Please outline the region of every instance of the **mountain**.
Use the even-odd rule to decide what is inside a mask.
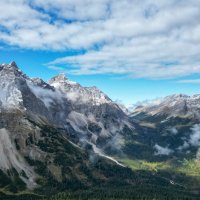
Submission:
[[[128,118],[119,107],[97,88],[85,88],[68,80],[62,75],[55,77],[47,83],[38,78],[31,79],[22,72],[17,66],[14,61],[10,64],[6,64],[0,65],[0,155],[1,159],[0,166],[0,175],[1,179],[0,184],[1,192],[17,193],[26,190],[37,190],[38,194],[47,194],[51,192],[67,190],[82,189],[89,187],[101,185],[110,185],[116,178],[118,183],[129,185],[135,183],[134,173],[129,169],[125,167],[113,158],[105,154],[103,147],[108,147],[113,145],[121,133],[123,127],[129,125]],[[70,98],[75,94],[79,94],[79,100]],[[119,172],[116,174],[111,172],[111,169]],[[104,146],[100,143],[104,141]],[[120,180],[120,176],[125,178]],[[121,149],[118,145],[117,149]]]
[[[157,99],[143,105],[144,104],[142,104],[135,108],[133,115],[137,115],[137,113],[144,113],[148,115],[153,115],[151,116],[158,115],[178,116],[183,116],[199,118],[200,104],[200,95],[189,96],[182,94],[177,94],[179,95],[175,95],[164,97],[166,98]]]
[[[68,99],[74,102],[76,102],[76,104],[82,104],[87,103],[93,105],[99,105],[108,103],[110,103],[111,105],[112,101],[110,98],[97,88],[95,87],[83,87],[79,84],[75,82],[71,81],[66,78],[64,74],[60,74],[60,75],[53,77],[49,82],[50,85],[58,89],[59,89],[66,94]]]
[[[129,122],[129,118],[127,116],[115,102],[114,102],[106,95],[96,87],[83,87],[79,84],[71,81],[66,78],[63,74],[57,76],[52,78],[48,83],[58,91],[63,94],[73,107],[71,112],[67,115],[67,120],[75,130],[84,134],[88,132],[90,139],[93,143],[100,143],[100,139],[104,138],[108,138],[121,132],[126,125],[130,128],[133,128]]]
[[[198,133],[199,127],[196,121],[198,112],[193,116],[190,111],[182,111],[182,97],[177,97],[177,108],[173,107],[169,100],[164,103],[177,112],[175,116],[172,111],[157,113],[155,115],[136,109],[133,115],[129,116],[118,103],[114,102],[105,94],[96,87],[84,87],[77,83],[70,80],[61,74],[46,82],[39,78],[31,78],[26,75],[17,67],[16,62],[0,65],[0,195],[0,199],[113,199],[143,199],[156,199],[194,198],[199,197],[198,189],[200,181],[189,174],[184,174],[183,169],[192,164],[198,164],[194,162],[184,163],[198,154]],[[175,156],[178,161],[183,160],[182,168],[174,168]],[[186,139],[187,131],[193,131]],[[198,169],[192,167],[193,172],[198,173]],[[178,143],[180,148],[175,152]],[[194,106],[198,104],[192,99]],[[190,110],[198,111],[194,107]],[[188,148],[181,149],[181,145]],[[173,167],[174,171],[167,167]],[[187,144],[182,143],[185,139]],[[192,152],[187,153],[188,149]]]
[[[21,72],[17,67],[15,63],[12,63],[8,65],[1,65],[1,81],[0,86],[2,91],[0,101],[1,109],[6,110],[17,109],[24,112],[32,117],[35,117],[38,122],[40,121],[51,123],[58,127],[68,129],[73,128],[74,132],[78,132],[94,143],[101,137],[103,138],[107,138],[118,133],[126,126],[132,128],[128,118],[124,112],[102,92],[95,87],[82,87],[80,84],[70,81],[62,75],[58,75],[50,80],[49,84],[38,78],[31,79]]]

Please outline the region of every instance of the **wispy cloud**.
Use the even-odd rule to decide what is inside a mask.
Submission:
[[[157,144],[155,144],[154,147],[156,150],[157,151],[153,153],[156,155],[169,155],[173,153],[173,150],[168,148],[169,147],[163,147]]]
[[[189,79],[191,80],[188,79],[186,80],[181,80],[177,82],[182,83],[190,83],[199,84],[200,83],[200,79]]]
[[[137,0],[125,0],[121,1],[111,0],[56,0],[34,0],[30,1],[20,0],[1,0],[0,5],[0,41],[11,46],[16,46],[22,48],[59,51],[85,49],[84,54],[59,58],[49,63],[50,66],[66,68],[70,66],[69,72],[73,74],[127,74],[131,77],[157,79],[176,78],[196,74],[200,74],[200,60],[199,56],[200,46],[200,2],[195,0],[164,0],[160,1],[148,0],[141,1]]]
[[[67,70],[62,67],[55,66],[51,65],[44,65],[46,66],[50,69],[57,71],[60,73],[64,73],[64,74],[68,72]]]

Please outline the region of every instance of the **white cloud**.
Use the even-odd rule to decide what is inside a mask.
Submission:
[[[169,131],[173,134],[175,135],[178,134],[178,130],[174,127],[172,127]]]
[[[190,145],[189,144],[187,141],[184,141],[183,145],[178,147],[177,149],[181,151],[185,149],[189,148]]]
[[[28,85],[30,89],[34,94],[37,98],[41,99],[47,108],[48,108],[52,105],[58,101],[58,102],[62,102],[63,100],[62,94],[58,91],[54,91],[49,89],[45,89],[33,84],[32,82],[27,82]]]
[[[198,124],[194,125],[191,129],[192,131],[192,135],[191,133],[190,138],[189,142],[191,145],[199,147],[200,145],[200,124]]]
[[[194,124],[196,125],[192,126],[191,131],[192,131],[188,139],[184,141],[183,145],[178,147],[177,149],[181,151],[190,147],[190,146],[199,147],[200,147],[200,124]]]
[[[70,65],[69,73],[76,74],[100,74],[104,73],[127,74],[131,77],[157,79],[174,78],[186,76],[194,74],[200,74],[199,56],[200,46],[200,2],[195,0],[164,0],[160,1],[146,0],[142,1],[136,0],[125,0],[121,1],[111,0],[56,0],[48,0],[44,1],[40,0],[17,0],[1,0],[0,5],[0,40],[12,46],[16,46],[22,48],[26,48],[48,50],[64,50],[75,49],[73,50],[85,49],[86,53],[82,55],[72,56],[57,59],[51,62],[49,66],[60,67],[61,65],[65,68]]]
[[[167,147],[163,147],[157,144],[156,143],[154,147],[156,150],[157,151],[153,154],[158,155],[169,155],[174,152],[172,151],[174,150],[172,150]]]

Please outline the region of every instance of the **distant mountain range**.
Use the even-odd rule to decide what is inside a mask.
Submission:
[[[26,75],[17,67],[16,62],[0,65],[0,197],[5,199],[9,198],[38,199],[54,195],[60,192],[68,192],[73,198],[78,199],[74,195],[87,196],[96,199],[106,193],[111,200],[111,197],[131,199],[135,195],[136,199],[149,197],[151,199],[157,197],[161,199],[174,198],[199,198],[200,174],[199,166],[200,126],[199,118],[200,108],[200,94],[191,97],[184,95],[174,95],[143,105],[137,106],[130,114],[123,105],[113,101],[105,94],[96,87],[85,87],[66,78],[63,73],[46,82],[38,78],[31,78]],[[93,196],[95,188],[99,191]],[[121,189],[123,196],[118,195]],[[108,192],[101,192],[100,188]],[[86,194],[82,191],[91,191]],[[72,191],[80,191],[76,194]],[[147,197],[143,191],[147,192]],[[158,191],[166,191],[164,193]]]
[[[176,94],[178,95],[174,95],[168,96],[164,98],[157,99],[147,102],[143,104],[142,103],[134,109],[133,114],[141,113],[145,113],[149,115],[160,115],[179,116],[177,115],[192,116],[197,118],[198,119],[199,118],[200,104],[200,94],[194,95],[195,96],[190,96],[182,94]]]

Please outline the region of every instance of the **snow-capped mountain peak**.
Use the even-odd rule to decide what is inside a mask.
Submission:
[[[64,75],[66,74],[61,73],[63,74],[60,74],[56,76],[53,77],[49,82],[53,84],[54,83],[65,83],[67,80],[66,76]]]
[[[18,66],[17,65],[14,61],[10,62],[12,63],[6,64],[5,63],[0,65],[4,68],[10,69],[8,68],[12,69],[19,70]]]
[[[68,79],[65,75],[65,74],[62,73],[58,75],[53,77],[49,82],[49,84],[57,88],[58,87],[62,87],[64,85],[77,85],[79,84],[75,82]]]
[[[12,70],[12,72],[17,71],[18,71],[18,68],[15,62],[13,62],[9,64],[1,64],[0,66],[0,70],[6,70],[11,72]]]
[[[18,67],[16,63],[14,61],[9,64],[0,64],[0,74],[1,78],[3,76],[9,76],[9,78],[14,80],[16,78],[28,78]]]
[[[107,95],[106,95],[96,87],[95,86],[91,87],[84,87],[79,84],[76,82],[70,80],[63,74],[61,74],[54,77],[48,82],[50,85],[64,93],[67,98],[72,101],[78,104],[89,103],[93,105],[100,105],[106,103],[110,103],[111,101]]]

